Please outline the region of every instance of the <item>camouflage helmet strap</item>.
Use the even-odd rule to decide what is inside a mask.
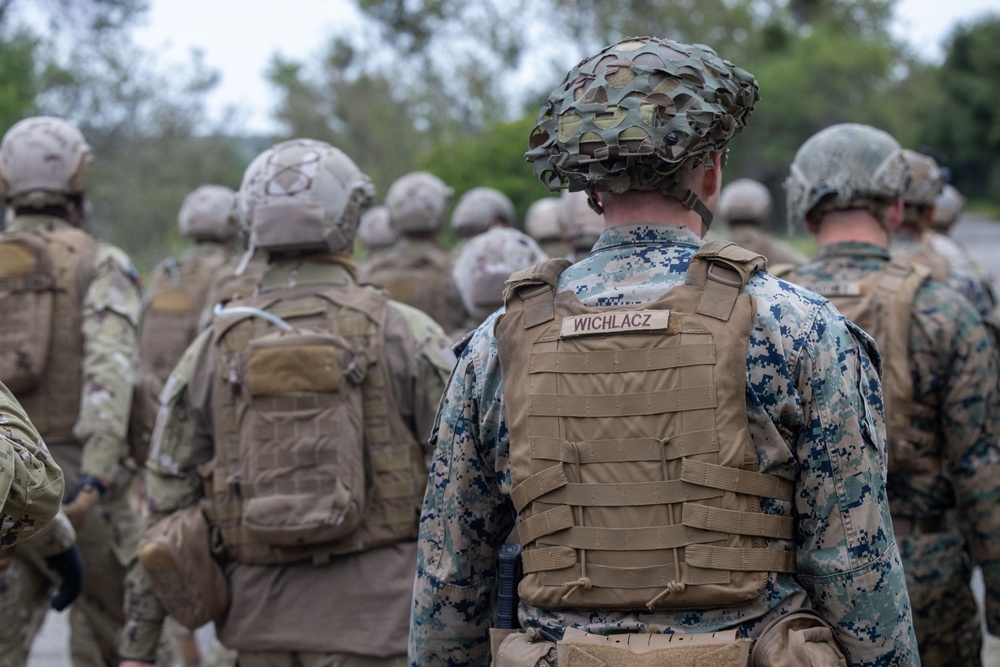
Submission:
[[[672,181],[669,185],[663,187],[662,190],[665,194],[679,201],[687,208],[695,211],[702,218],[707,230],[713,221],[714,215],[692,190],[686,188],[676,181]]]

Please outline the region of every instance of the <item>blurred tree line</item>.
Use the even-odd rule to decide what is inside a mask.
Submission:
[[[302,62],[274,55],[267,76],[280,97],[273,115],[282,128],[275,137],[243,136],[238,110],[210,119],[204,101],[219,79],[194,52],[186,66],[167,68],[130,36],[148,9],[149,0],[0,0],[0,132],[25,115],[43,113],[64,116],[78,124],[94,149],[90,226],[128,251],[143,271],[177,248],[176,213],[185,194],[202,183],[213,182],[237,188],[244,167],[255,154],[275,140],[299,135],[327,140],[345,149],[374,179],[380,194],[403,172],[425,168],[443,177],[459,194],[481,184],[509,193],[522,215],[532,201],[547,194],[522,158],[539,104],[572,65],[607,44],[630,35],[650,34],[706,44],[758,77],[762,97],[748,130],[735,140],[726,179],[747,176],[766,182],[780,203],[782,182],[795,150],[810,135],[833,122],[863,122],[888,130],[906,146],[929,152],[951,169],[956,186],[972,198],[1000,198],[1000,15],[957,27],[949,39],[942,64],[927,63],[889,32],[895,0],[549,0],[352,0],[367,19],[364,28],[334,37],[315,57]]]

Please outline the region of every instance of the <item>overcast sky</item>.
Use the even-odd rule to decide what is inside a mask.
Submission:
[[[273,53],[278,52],[289,58],[303,59],[318,52],[333,35],[359,22],[352,5],[344,0],[153,0],[146,24],[135,36],[150,49],[163,51],[165,62],[185,60],[190,49],[201,49],[207,66],[220,72],[222,81],[209,100],[213,110],[233,105],[241,109],[248,131],[269,131],[275,129],[270,114],[276,100],[263,74]],[[941,43],[956,23],[976,17],[998,6],[996,0],[897,0],[897,21],[895,29],[929,58],[940,59]]]

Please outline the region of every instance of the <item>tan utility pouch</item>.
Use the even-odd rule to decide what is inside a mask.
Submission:
[[[570,628],[565,631],[563,639],[557,646],[559,667],[624,667],[632,665],[646,667],[744,667],[748,664],[752,639],[737,639],[735,631],[700,634],[658,634],[648,633],[601,635],[592,634]]]
[[[810,610],[800,610],[778,618],[768,626],[757,640],[753,650],[751,667],[847,667],[847,661],[830,625],[816,613]]]
[[[229,586],[223,569],[213,556],[210,546],[210,531],[208,523],[200,507],[196,505],[178,511],[158,522],[145,533],[139,542],[138,557],[141,564],[148,573],[152,589],[168,614],[184,626],[193,630],[209,622],[221,619],[228,609],[230,601]]]
[[[45,374],[52,332],[55,297],[55,280],[52,264],[44,241],[36,235],[13,233],[0,246],[0,379],[13,393],[17,394],[34,389]]]
[[[557,663],[557,652],[555,643],[543,640],[532,640],[524,631],[515,631],[506,635],[496,648],[493,663],[497,667],[555,667]],[[495,638],[495,633],[504,631],[491,630],[491,644]]]

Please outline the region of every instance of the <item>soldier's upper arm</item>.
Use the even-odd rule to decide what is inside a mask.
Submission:
[[[139,274],[127,256],[120,250],[112,246],[102,244],[97,253],[93,278],[88,287],[84,305],[85,313],[114,313],[124,318],[134,327],[138,325],[141,303]]]

